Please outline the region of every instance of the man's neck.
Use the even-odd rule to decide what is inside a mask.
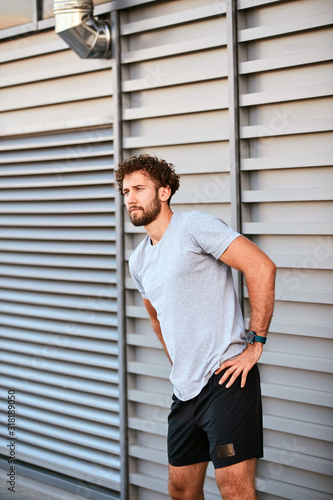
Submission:
[[[169,225],[173,214],[169,206],[162,209],[158,217],[153,222],[148,225],[144,227],[153,245],[159,242],[163,236]]]

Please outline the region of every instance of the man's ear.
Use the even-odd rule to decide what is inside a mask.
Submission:
[[[170,186],[165,186],[167,187],[160,187],[159,190],[159,197],[161,201],[167,201],[169,198],[171,194],[171,190]]]

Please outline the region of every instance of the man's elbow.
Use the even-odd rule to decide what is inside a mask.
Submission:
[[[277,267],[273,261],[266,255],[264,255],[266,256],[259,261],[258,261],[256,266],[251,267],[250,273],[253,277],[254,279],[255,275],[258,278],[262,279],[275,280],[275,278]]]
[[[275,280],[275,279],[277,268],[276,264],[269,258],[267,256],[267,258],[264,265],[264,273],[268,276]]]

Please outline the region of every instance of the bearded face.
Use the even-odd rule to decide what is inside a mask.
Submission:
[[[137,227],[141,226],[145,226],[156,220],[161,211],[161,206],[162,208],[161,202],[158,196],[158,190],[156,189],[154,198],[150,204],[146,206],[136,205],[128,207],[128,211],[130,219],[133,225]]]

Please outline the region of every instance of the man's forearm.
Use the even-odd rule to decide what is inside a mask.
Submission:
[[[251,309],[250,323],[249,328],[254,331],[259,335],[266,336],[273,313],[274,306],[275,286],[275,282],[276,266],[272,261],[266,262],[263,265],[261,270],[254,276],[246,276],[247,280],[247,284]]]

